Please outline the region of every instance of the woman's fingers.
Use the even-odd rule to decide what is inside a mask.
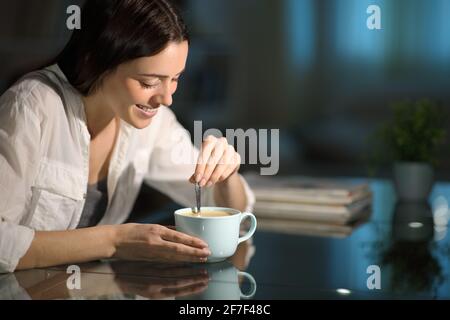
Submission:
[[[184,262],[202,263],[206,262],[208,257],[210,253],[207,249],[197,249],[180,244],[175,243],[167,241],[163,241],[158,247],[153,249],[153,252],[157,254],[157,258],[151,260],[151,261],[168,262],[179,262],[186,263]]]
[[[165,253],[169,256],[173,258],[177,258],[179,256],[191,257],[196,258],[207,258],[211,253],[208,248],[195,248],[181,243],[177,243],[169,241],[164,241],[163,245]]]
[[[218,164],[215,168],[208,181],[207,186],[209,186],[218,182],[220,182],[219,181],[227,170],[228,168],[229,167],[223,164]]]
[[[163,240],[169,241],[182,244],[189,246],[198,248],[202,249],[208,247],[208,244],[202,240],[198,238],[190,236],[184,233],[173,230],[171,228],[163,227],[163,228],[160,235]]]
[[[228,152],[224,153],[222,157],[212,173],[209,178],[208,184],[211,185],[222,181],[228,177],[236,168],[236,156],[237,154],[232,146],[228,146]]]
[[[207,165],[209,159],[212,152],[215,147],[217,138],[213,136],[208,136],[203,142],[201,148],[194,175],[195,182],[199,182],[202,187],[201,183],[203,179],[203,175]]]
[[[166,228],[164,228],[161,233],[161,238],[163,242],[161,245],[164,257],[171,260],[178,261],[188,261],[201,262],[207,258],[211,253],[208,248],[208,246],[203,240],[187,235],[183,233]]]
[[[236,152],[232,158],[232,159],[229,166],[227,168],[222,174],[223,175],[219,178],[218,182],[220,182],[226,179],[233,174],[239,170],[241,162],[241,158],[239,154],[239,153]]]
[[[203,143],[201,148],[197,166],[195,172],[195,181],[199,183],[201,187],[204,187],[207,183],[209,179],[215,168],[226,152],[228,147],[228,143],[226,138],[222,138],[218,139],[212,136],[208,136]]]
[[[168,251],[163,254],[161,259],[163,262],[168,261],[175,261],[185,263],[203,263],[207,262],[207,255],[200,256],[196,256],[191,254],[181,254],[177,252],[179,251]]]
[[[119,259],[130,260],[162,261],[179,262],[204,262],[211,253],[208,248],[208,244],[203,240],[175,230],[159,225],[150,224],[146,225],[138,224],[125,224],[119,229],[122,233],[118,234],[117,249],[114,257]]]
[[[235,151],[233,146],[228,144],[226,138],[222,138],[218,139],[212,136],[208,136],[203,143],[201,148],[197,166],[193,175],[188,179],[192,183],[198,182],[201,187],[207,186],[208,187],[227,178],[233,173],[239,169],[241,159],[238,153]]]
[[[216,146],[212,153],[211,153],[206,165],[200,185],[201,187],[208,186],[208,187],[212,185],[210,178],[216,168],[216,167],[221,164],[219,163],[224,156],[225,152],[226,152],[227,146],[223,145],[227,142],[219,142]],[[226,165],[221,165],[224,166]]]

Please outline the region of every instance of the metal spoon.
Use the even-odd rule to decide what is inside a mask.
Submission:
[[[197,214],[200,214],[201,204],[201,188],[199,184],[200,183],[195,183],[195,187],[196,203],[196,207],[193,208],[193,212]]]

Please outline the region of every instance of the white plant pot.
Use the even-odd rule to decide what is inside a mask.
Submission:
[[[426,201],[432,189],[434,182],[434,171],[432,166],[428,163],[412,162],[399,162],[394,164],[394,180],[397,196],[400,201]]]

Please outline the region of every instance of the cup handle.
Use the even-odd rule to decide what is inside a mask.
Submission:
[[[238,276],[242,276],[248,279],[251,285],[250,293],[246,294],[240,293],[240,297],[243,299],[249,299],[253,297],[255,295],[257,287],[256,282],[253,276],[248,273],[242,271],[238,271]]]
[[[238,244],[249,239],[254,233],[256,229],[257,225],[257,221],[255,216],[251,213],[246,212],[242,213],[240,224],[243,222],[242,221],[248,217],[252,218],[251,219],[251,226],[249,231],[243,236],[238,239]]]

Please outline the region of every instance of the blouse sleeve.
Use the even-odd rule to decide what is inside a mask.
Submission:
[[[27,205],[31,196],[31,185],[37,171],[40,140],[40,125],[38,119],[24,101],[20,100],[17,94],[12,91],[7,91],[0,99],[0,273],[14,271],[21,257],[26,253],[34,237],[34,230],[19,224],[22,219],[27,213]]]

